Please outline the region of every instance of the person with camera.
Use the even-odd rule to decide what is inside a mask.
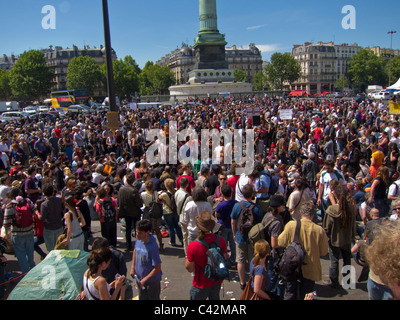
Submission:
[[[111,249],[107,247],[103,247],[96,250],[92,250],[88,258],[87,263],[89,267],[87,271],[85,272],[83,282],[84,291],[87,299],[90,300],[116,300],[122,288],[122,287],[126,285],[126,280],[125,276],[121,276],[111,283],[109,285],[104,277],[103,278],[102,272],[108,268],[110,264],[112,256]],[[110,289],[115,289],[111,295],[110,293]]]

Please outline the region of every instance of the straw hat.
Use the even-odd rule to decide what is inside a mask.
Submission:
[[[200,215],[195,217],[195,221],[198,228],[203,231],[206,232],[212,231],[215,225],[215,222],[210,213],[206,211],[204,211],[200,213]]]

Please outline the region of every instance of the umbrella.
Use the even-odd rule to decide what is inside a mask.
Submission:
[[[86,262],[89,255],[87,252],[78,250],[54,250],[49,253],[45,259],[27,273],[24,277],[13,290],[7,300],[75,300],[77,296],[81,291],[83,283],[83,276],[88,267]]]

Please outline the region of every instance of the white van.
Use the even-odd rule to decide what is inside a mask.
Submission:
[[[153,102],[149,103],[137,103],[137,109],[142,110],[156,109],[156,110],[164,106],[162,105],[164,104],[157,102]]]

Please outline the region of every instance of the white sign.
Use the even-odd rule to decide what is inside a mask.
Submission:
[[[137,106],[137,104],[135,103],[130,103],[129,105],[131,110],[136,110]]]
[[[293,117],[293,110],[291,109],[284,109],[280,110],[280,119],[283,120],[291,120]]]

